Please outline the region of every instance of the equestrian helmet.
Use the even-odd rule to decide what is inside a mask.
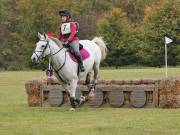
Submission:
[[[70,18],[71,18],[70,12],[67,10],[60,10],[59,13],[60,16],[66,16]]]

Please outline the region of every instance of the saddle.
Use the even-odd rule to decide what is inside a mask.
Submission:
[[[89,58],[90,54],[89,53],[86,49],[84,49],[82,44],[80,42],[79,44],[79,48],[81,55],[83,59],[84,60],[88,58]],[[73,53],[71,53],[70,49],[67,48],[67,51],[70,57],[74,62],[78,63],[78,62]],[[50,34],[51,34],[50,32],[48,36],[51,37],[52,40],[58,44],[56,45],[61,44],[57,38],[53,38]]]
[[[84,60],[88,58],[89,58],[90,55],[88,51],[84,48],[82,44],[79,44],[79,47],[80,53],[83,59]],[[74,62],[78,63],[77,59],[76,58],[73,53],[71,53],[70,49],[67,49],[68,52],[70,57]]]

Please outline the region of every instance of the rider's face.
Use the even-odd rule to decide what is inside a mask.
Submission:
[[[67,16],[61,16],[61,18],[62,22],[66,22],[67,20]]]

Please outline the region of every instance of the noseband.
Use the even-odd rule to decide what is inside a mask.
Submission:
[[[38,60],[39,60],[44,57],[42,57],[42,56],[47,48],[49,43],[49,42],[48,40],[46,44],[44,49],[39,51],[34,51],[33,53],[37,56]],[[41,55],[39,56],[38,57],[37,52],[41,52]],[[47,40],[39,40],[41,41],[45,41]]]

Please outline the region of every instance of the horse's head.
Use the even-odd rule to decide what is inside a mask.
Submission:
[[[50,54],[49,44],[49,40],[47,35],[45,34],[46,33],[42,34],[38,32],[39,41],[36,43],[36,47],[34,51],[32,56],[31,57],[32,62],[38,62],[39,61],[44,57]]]

